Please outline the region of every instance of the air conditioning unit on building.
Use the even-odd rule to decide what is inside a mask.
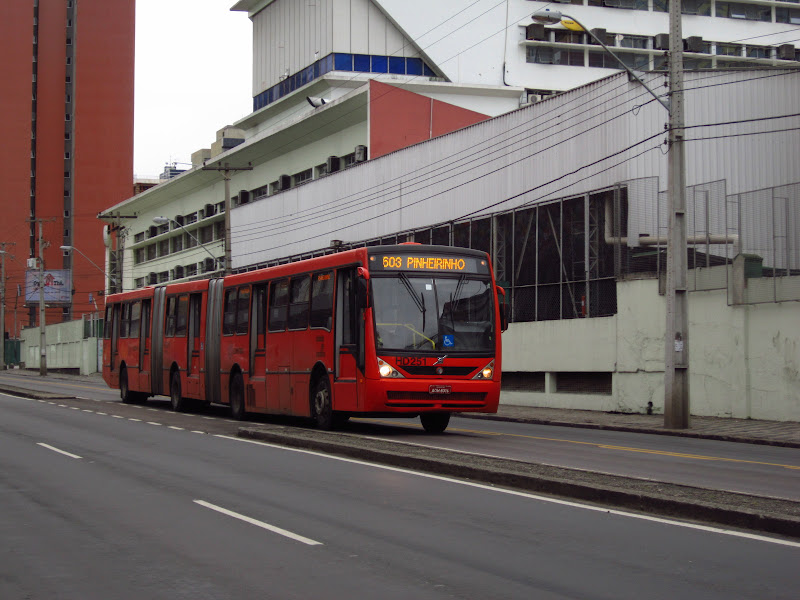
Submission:
[[[204,273],[214,271],[215,269],[215,261],[214,259],[209,257],[204,259],[202,265],[203,265],[203,269],[202,269]]]
[[[239,200],[238,204],[241,205],[248,204],[250,201],[250,192],[246,190],[240,190],[239,194],[238,196]]]
[[[332,173],[340,170],[340,158],[337,156],[328,156],[326,163],[326,173]]]
[[[291,178],[288,174],[283,174],[278,177],[279,185],[279,190],[281,191],[289,189],[291,186]]]
[[[548,37],[548,33],[542,23],[530,23],[526,28],[526,40],[543,41],[547,41]]]
[[[357,145],[355,148],[355,162],[359,163],[367,160],[367,146],[363,145]]]
[[[699,36],[691,36],[684,39],[684,49],[686,52],[699,53],[703,52],[703,38]]]
[[[204,212],[205,218],[207,218],[215,215],[216,213],[216,209],[214,205],[212,204],[206,204],[204,208]]]
[[[657,50],[669,50],[669,34],[665,33],[660,33],[662,34],[657,34],[654,38],[654,43],[653,47]]]
[[[184,267],[180,265],[174,267],[172,277],[172,279],[182,279],[184,276]]]
[[[777,49],[777,58],[781,60],[795,60],[795,46],[792,44],[781,44]]]

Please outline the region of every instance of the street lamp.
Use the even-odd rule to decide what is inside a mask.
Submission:
[[[116,280],[112,277],[107,274],[105,270],[100,267],[95,263],[86,255],[76,247],[69,245],[63,245],[59,247],[63,251],[68,252],[75,251],[82,255],[84,258],[104,275],[108,282],[109,287],[116,285]]]
[[[631,69],[601,40],[574,17],[558,11],[553,11],[549,9],[545,9],[535,12],[532,16],[534,21],[545,24],[560,24],[565,18],[573,21],[619,63],[627,72],[632,77],[639,83],[669,112],[670,108],[668,102],[666,102],[658,95]]]
[[[167,217],[161,216],[157,216],[152,219],[155,224],[161,225],[173,223],[182,229],[196,242],[198,247],[200,247],[212,257],[216,266],[217,259],[204,244],[199,241],[198,238],[182,225],[176,221]]]
[[[667,253],[665,353],[665,383],[664,428],[681,429],[689,427],[689,386],[688,305],[686,241],[685,149],[684,143],[683,88],[683,43],[681,29],[681,2],[672,0],[669,9],[669,99],[665,102],[656,94],[596,36],[573,16],[547,9],[535,12],[532,16],[535,22],[551,24],[561,23],[564,18],[570,19],[591,37],[608,53],[667,110],[669,116],[668,135],[668,209],[669,215]]]

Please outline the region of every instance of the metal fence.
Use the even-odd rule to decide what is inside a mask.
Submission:
[[[497,282],[506,289],[513,322],[520,322],[609,316],[617,313],[617,280],[626,277],[664,277],[669,223],[666,192],[660,191],[658,176],[619,182],[613,187],[465,220],[441,223],[422,229],[401,232],[356,243],[342,243],[337,246],[252,267],[268,266],[356,247],[401,243],[406,241],[484,250],[492,256]],[[800,183],[728,196],[725,180],[687,187],[687,262],[695,289],[702,289],[699,279],[710,266],[733,265],[734,257],[745,257],[747,278],[775,278],[771,294],[754,285],[744,302],[771,301],[800,298],[792,287],[800,282],[778,283],[777,278],[800,274]],[[719,288],[729,284],[727,274]]]

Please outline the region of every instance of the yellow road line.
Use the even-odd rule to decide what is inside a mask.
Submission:
[[[494,436],[503,436],[512,437],[590,446],[608,450],[624,451],[698,460],[715,461],[757,465],[800,470],[800,466],[782,464],[711,456],[629,447],[611,445],[593,442],[588,442],[558,438],[553,438],[520,434],[516,434],[456,428],[450,427],[448,431]],[[420,429],[422,425],[385,420],[375,420],[359,419],[359,420],[404,427]]]

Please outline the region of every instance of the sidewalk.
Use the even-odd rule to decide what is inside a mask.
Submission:
[[[663,428],[664,415],[610,413],[595,411],[519,406],[501,404],[497,414],[461,413],[463,417],[537,424],[622,431],[663,435],[667,435],[800,448],[800,423],[716,417],[691,417],[689,430],[670,430]],[[5,383],[12,385],[16,381],[28,376],[34,379],[40,379],[38,370],[14,370],[0,371],[0,391]],[[103,383],[100,373],[84,376],[53,372],[47,375],[46,380],[79,380]]]
[[[501,404],[496,415],[474,414],[465,413],[460,416],[467,417],[548,425],[600,429],[709,439],[800,448],[800,423],[716,417],[691,416],[689,430],[674,430],[664,429],[664,415],[628,414],[591,411],[506,405]]]

